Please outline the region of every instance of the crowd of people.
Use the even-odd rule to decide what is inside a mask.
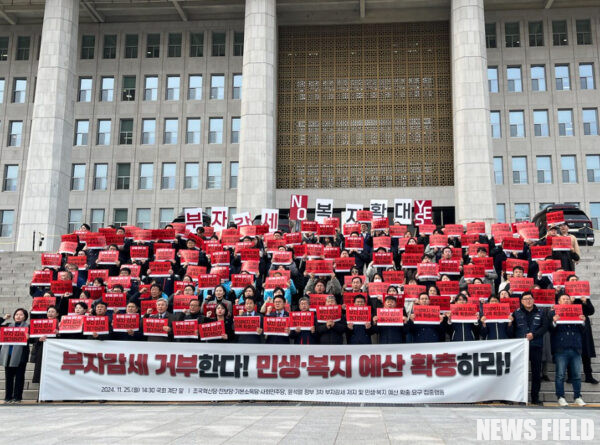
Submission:
[[[158,230],[144,230],[131,227],[106,227],[93,234],[86,223],[74,234],[64,235],[59,254],[43,258],[43,268],[32,281],[33,313],[22,307],[0,319],[3,326],[28,326],[28,318],[58,320],[53,332],[29,338],[30,345],[3,346],[0,351],[0,364],[6,367],[6,402],[21,401],[26,362],[36,362],[33,382],[39,382],[43,344],[47,338],[146,341],[196,341],[280,344],[326,344],[417,343],[527,338],[531,365],[531,403],[540,405],[539,392],[548,362],[556,362],[556,395],[560,405],[565,405],[564,380],[573,384],[575,403],[585,405],[580,393],[582,367],[586,382],[597,384],[590,363],[595,351],[589,316],[595,311],[588,295],[568,295],[568,281],[579,281],[574,268],[579,259],[579,245],[564,223],[548,227],[543,237],[531,222],[518,225],[494,224],[491,235],[477,225],[416,228],[413,234],[407,226],[363,223],[340,224],[335,217],[321,225],[335,225],[334,231],[315,229],[315,223],[290,233],[261,226],[230,227],[219,232],[199,225],[190,231],[184,223],[175,223]],[[108,317],[108,330],[101,332],[63,332],[62,320],[89,317]],[[206,341],[197,329],[195,338],[177,338],[177,321],[194,320],[199,326],[221,321],[219,335]],[[266,333],[265,319],[270,317],[289,318],[296,312],[310,313],[312,321],[299,327],[288,323],[277,335]],[[509,303],[510,315],[503,321],[488,321],[483,306],[492,303]],[[582,305],[579,322],[563,323],[553,305]],[[466,322],[453,320],[453,305],[477,304],[476,320]],[[419,323],[416,307],[439,306],[439,323]],[[347,318],[349,306],[370,306],[370,318],[357,323]],[[401,309],[401,318],[395,323],[378,324],[380,309]],[[126,329],[113,329],[119,314],[138,314]],[[339,306],[340,317],[319,318],[323,306]],[[256,330],[241,332],[242,317],[256,317]],[[540,289],[550,290],[554,301],[535,304]],[[555,248],[554,238],[569,237],[568,247]],[[164,319],[156,331],[149,328],[145,319]],[[72,282],[67,290],[59,283]],[[113,303],[123,295],[122,304]]]

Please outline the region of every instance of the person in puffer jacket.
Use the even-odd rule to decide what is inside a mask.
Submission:
[[[448,316],[448,322],[446,326],[447,332],[450,337],[450,341],[456,342],[463,341],[473,341],[479,339],[479,331],[480,327],[478,322],[472,323],[458,322],[452,321],[451,313]],[[454,301],[454,304],[464,304],[468,303],[468,298],[462,294],[458,294]]]
[[[513,333],[512,330],[512,325],[514,320],[512,314],[509,317],[510,321],[506,322],[487,322],[485,315],[480,318],[481,325],[480,334],[481,339],[486,340],[495,340],[512,338]],[[490,296],[488,299],[488,303],[501,303],[500,299],[496,296]]]
[[[410,315],[410,316],[406,324],[406,329],[410,334],[413,343],[426,343],[441,342],[445,341],[445,336],[447,320],[444,315],[440,315],[440,324],[420,324],[414,322],[414,313]],[[429,295],[426,293],[421,293],[417,301],[418,305],[430,305],[430,300]]]

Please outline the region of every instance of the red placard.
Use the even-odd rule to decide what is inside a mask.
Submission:
[[[198,297],[195,295],[173,295],[173,312],[182,312],[188,309],[189,305],[192,300],[198,300]]]
[[[222,233],[226,231],[224,230],[221,234],[221,242],[223,246],[228,248],[235,247],[235,246],[239,241],[239,235],[235,229],[235,233],[230,233],[228,234]],[[228,230],[230,229],[225,229]]]
[[[317,228],[317,237],[335,237],[336,233],[336,226],[323,224],[319,224]]]
[[[566,271],[562,270],[564,271],[556,271],[552,273],[552,281],[554,286],[564,286],[570,276],[575,275],[575,271]]]
[[[382,297],[387,294],[387,289],[388,289],[390,285],[389,283],[381,282],[370,282],[372,283],[368,283],[368,293],[370,298],[377,298]]]
[[[432,235],[436,229],[436,225],[435,224],[425,223],[427,224],[423,224],[417,225],[419,232],[420,235]]]
[[[589,298],[590,296],[590,285],[589,281],[567,281],[565,284],[565,292],[570,296],[576,298],[586,297]]]
[[[511,297],[509,298],[505,298],[501,299],[502,304],[503,303],[507,303],[511,306],[510,307],[511,312],[513,312],[517,309],[520,308],[520,299],[517,297]]]
[[[419,281],[426,281],[437,280],[439,277],[439,268],[438,264],[434,263],[419,263],[417,267],[417,275]]]
[[[359,277],[360,278],[362,283],[364,284],[366,279],[367,278],[363,275],[355,275],[357,276],[351,275],[345,275],[344,278],[344,289],[348,290],[352,288],[352,281],[355,277]]]
[[[479,310],[479,306],[475,304],[465,303],[467,304],[451,304],[451,315],[452,323],[475,323],[479,320],[477,314]]]
[[[222,335],[226,333],[225,329],[225,325],[223,320],[219,320],[207,323],[203,323],[198,325],[198,330],[201,340],[205,341],[212,340],[222,339]]]
[[[58,253],[63,254],[65,254],[74,255],[77,250],[78,243],[74,241],[62,241],[59,247]]]
[[[448,235],[441,235],[437,234],[435,235],[431,235],[429,239],[429,243],[430,247],[437,248],[442,248],[447,246],[448,244]]]
[[[582,305],[578,304],[558,304],[554,306],[554,310],[555,314],[559,317],[556,323],[559,324],[584,324],[584,319],[582,319],[583,312],[582,311]]]
[[[47,267],[57,269],[61,267],[62,262],[62,258],[61,254],[56,253],[58,254],[43,253],[41,256],[41,266],[43,267]]]
[[[337,321],[341,320],[342,313],[342,309],[340,305],[329,305],[325,306],[317,306],[317,322]]]
[[[63,334],[64,333],[81,333],[83,328],[84,318],[88,318],[81,315],[68,315],[62,317],[60,321],[59,328],[59,333]]]
[[[410,253],[406,252],[401,256],[402,269],[416,269],[420,263],[423,255],[418,253]],[[409,247],[409,245],[406,246]]]
[[[512,275],[515,267],[519,266],[519,267],[523,268],[524,276],[527,276],[528,270],[528,260],[522,260],[514,258],[508,258],[503,264],[503,270],[505,270],[508,275]]]
[[[292,233],[285,233],[284,235],[284,239],[286,246],[293,246],[301,244],[302,240],[302,236],[301,232],[296,232]]]
[[[388,252],[391,248],[391,238],[388,236],[379,236],[373,238],[373,250],[378,250],[376,249],[382,248],[386,249]]]
[[[273,253],[272,260],[272,265],[287,265],[291,264],[293,260],[292,257],[292,252],[288,251],[277,251]]]
[[[384,282],[391,284],[399,285],[403,284],[405,280],[405,276],[404,271],[400,270],[387,270],[382,272],[382,277],[383,275]]]
[[[80,235],[80,241],[85,242],[87,249],[103,249],[107,246],[105,236],[97,233],[92,233],[88,232],[84,235]]]
[[[377,326],[403,326],[404,322],[403,315],[403,308],[377,308]]]
[[[405,301],[413,301],[417,300],[420,294],[426,292],[426,288],[424,285],[408,284],[403,287],[403,294]]]
[[[483,266],[474,264],[468,264],[463,266],[464,278],[467,279],[472,279],[479,278],[481,279],[485,278],[485,270]]]
[[[471,222],[467,223],[467,230],[465,230],[469,233],[476,233],[480,235],[485,235],[486,233],[485,226],[485,222],[479,221],[475,221],[477,222]]]
[[[330,276],[333,272],[333,260],[308,260],[306,263],[306,272],[310,274],[314,274],[316,276]]]
[[[28,339],[27,337],[29,329],[28,327],[15,327],[5,326],[0,328],[0,345],[27,345]]]
[[[467,252],[468,256],[472,258],[477,256],[478,254],[478,250],[481,248],[485,249],[486,255],[490,254],[489,253],[489,247],[487,244],[483,244],[476,242],[477,243],[470,244],[468,247]]]
[[[553,237],[548,237],[551,241],[551,247],[553,251],[570,251],[572,246],[571,242],[571,238],[566,236],[557,236]]]
[[[181,262],[193,265],[197,265],[199,260],[199,251],[195,249],[184,249],[179,251]]]
[[[533,289],[531,290],[536,306],[543,307],[550,307],[554,305],[555,301],[556,291],[553,289]]]
[[[507,237],[502,240],[502,247],[505,252],[520,253],[523,251],[524,243],[523,238]]]
[[[84,317],[83,324],[83,335],[91,335],[95,333],[100,335],[109,333],[109,320],[108,316],[88,316]]]
[[[494,261],[492,257],[473,257],[472,259],[472,263],[476,265],[483,266],[486,273],[489,273],[494,272]]]
[[[345,237],[349,236],[353,233],[361,234],[361,225],[358,223],[348,223],[343,225],[343,229],[342,233]]]
[[[322,244],[307,244],[306,247],[306,254],[308,258],[316,259],[321,258],[323,257],[324,253],[324,248]]]
[[[220,279],[218,275],[214,274],[202,274],[198,276],[198,289],[202,290],[209,289],[213,289],[220,284]]]
[[[389,226],[389,234],[391,238],[403,238],[407,232],[408,228],[406,225],[393,225]]]
[[[187,267],[186,271],[186,275],[188,275],[194,279],[194,281],[197,281],[199,276],[203,274],[206,274],[207,269],[205,266],[191,265]]]
[[[162,261],[152,261],[149,268],[148,275],[151,277],[170,277],[170,270],[172,269],[172,265],[170,262]]]
[[[295,311],[290,313],[290,329],[294,329],[299,327],[302,330],[310,330],[314,325],[314,316],[312,311]]]
[[[61,242],[78,242],[79,240],[78,235],[74,233],[70,234],[65,234],[61,235]]]
[[[539,239],[539,229],[534,225],[530,225],[532,226],[528,226],[520,227],[518,231],[519,235],[524,239],[530,241],[538,241]]]
[[[68,315],[75,315],[75,306],[79,303],[84,303],[86,304],[88,308],[88,313],[94,301],[93,299],[69,299],[68,302]]]
[[[131,287],[131,277],[129,276],[110,276],[107,281],[107,284],[108,288],[113,288],[113,287],[118,285],[122,286],[124,290],[129,290]]]
[[[436,281],[436,285],[440,292],[441,297],[442,296],[454,297],[460,292],[459,285],[459,281]]]
[[[341,227],[340,226],[340,219],[336,217],[325,217],[323,220],[323,224],[327,225],[331,225],[337,228]]]
[[[82,286],[81,290],[89,293],[91,299],[97,299],[101,298],[104,291],[104,287],[100,286]]]
[[[369,210],[357,210],[356,215],[356,217],[359,223],[371,223],[371,222],[373,218],[373,212]]]
[[[346,236],[344,242],[344,248],[348,250],[351,250],[362,251],[364,246],[364,241],[363,237],[359,236]]]
[[[355,306],[351,305],[346,307],[346,319],[347,323],[360,324],[362,325],[371,322],[371,306]]]
[[[343,292],[343,304],[347,306],[350,306],[354,304],[354,300],[355,296],[360,295],[364,297],[364,293],[362,292]]]
[[[324,306],[326,303],[326,299],[331,295],[327,294],[316,294],[312,293],[314,294],[309,294],[310,306],[310,310],[313,311],[319,306]]]
[[[130,248],[130,256],[132,261],[138,261],[147,260],[149,255],[149,247],[147,246],[138,246],[132,245]]]
[[[67,256],[66,263],[67,264],[72,264],[76,266],[77,266],[78,270],[83,270],[86,268],[87,264],[87,257],[83,255],[78,255],[76,256]]]
[[[139,331],[140,323],[140,314],[136,313],[132,314],[120,314],[118,313],[113,315],[112,323],[113,331],[116,332]]]
[[[328,247],[324,247],[324,258],[327,259],[335,259],[339,257],[341,252],[339,247],[329,246]]]
[[[175,338],[198,339],[199,332],[198,329],[198,320],[195,319],[191,320],[173,321],[172,325],[173,331],[173,337]]]
[[[241,335],[253,334],[257,334],[257,331],[260,327],[260,316],[234,316],[234,330],[236,334]]]
[[[481,284],[468,284],[468,292],[471,297],[476,298],[480,301],[487,301],[491,294],[492,289],[491,288],[491,284],[487,283]]]
[[[449,312],[451,308],[450,309],[451,298],[448,296],[430,296],[430,304],[439,306],[440,310],[440,313],[447,312]]]
[[[510,290],[512,294],[519,294],[531,290],[534,284],[533,278],[522,277],[520,278],[514,276],[510,278]]]
[[[155,336],[168,337],[168,333],[164,331],[164,327],[168,327],[168,319],[164,318],[143,318],[143,335],[148,336]]]
[[[58,324],[58,319],[31,319],[30,321],[29,334],[30,338],[51,337],[56,337],[56,333]]]
[[[432,305],[413,305],[414,321],[415,324],[432,324],[436,325],[440,324],[440,307]]]
[[[353,257],[339,257],[334,260],[334,266],[335,272],[350,272],[351,269],[356,265],[355,258]]]
[[[209,255],[215,252],[218,252],[223,251],[223,247],[221,243],[217,241],[212,241],[212,240],[204,243],[204,250],[207,255]]]
[[[253,248],[245,248],[240,251],[240,257],[241,261],[259,261],[260,259],[260,253],[259,249]]]
[[[373,252],[373,266],[380,267],[393,267],[394,263],[393,258],[393,253],[389,252]]]
[[[540,261],[552,255],[552,250],[551,246],[545,245],[543,246],[532,246],[530,247],[531,255],[532,260],[536,261]]]
[[[242,289],[249,285],[254,285],[254,276],[251,274],[247,274],[231,274],[231,289],[235,290]]]
[[[554,211],[552,212],[548,212],[546,215],[547,226],[550,227],[562,224],[565,222],[564,213],[563,211]]]
[[[270,316],[263,319],[264,334],[268,335],[283,336],[289,336],[290,321],[290,317],[270,317]]]
[[[443,229],[444,234],[448,236],[449,237],[456,237],[460,238],[462,235],[464,231],[464,226],[461,224],[446,224]]]
[[[242,267],[241,271],[243,272],[247,272],[251,274],[256,275],[259,273],[259,261],[251,260],[247,260],[249,261],[243,261],[242,263]]]
[[[218,251],[211,253],[210,257],[212,266],[229,266],[230,264],[230,252],[228,251]]]
[[[384,230],[389,228],[389,222],[388,218],[373,218],[371,225],[372,230]]]
[[[105,238],[107,245],[117,245],[115,246],[120,247],[124,246],[125,236],[124,234],[108,233],[104,233]]]
[[[263,288],[266,290],[273,290],[279,287],[283,289],[285,289],[289,287],[288,281],[286,277],[280,276],[275,276],[273,277],[267,277],[264,283]]]
[[[289,219],[294,221],[298,220],[302,221],[306,219],[307,215],[308,199],[308,195],[302,195],[292,194],[291,197],[290,206]]]
[[[34,297],[32,303],[30,314],[46,314],[48,307],[56,305],[56,297]]]
[[[32,286],[50,286],[52,281],[52,271],[48,270],[37,270],[39,271],[34,271],[31,283]]]
[[[316,221],[302,221],[301,224],[301,232],[304,233],[314,233],[317,231],[318,227],[318,222]]]
[[[446,260],[442,259],[438,262],[440,274],[451,275],[460,275],[460,259],[454,259]]]
[[[98,257],[96,263],[99,265],[113,265],[117,263],[119,259],[119,252],[115,250],[103,250],[99,252]]]
[[[127,305],[127,295],[123,292],[107,292],[102,296],[102,301],[106,303],[109,310],[124,310]]]
[[[62,296],[66,294],[73,294],[73,285],[72,281],[68,280],[52,280],[50,288],[52,293],[56,296]]]
[[[483,303],[483,314],[486,318],[486,322],[510,322],[511,309],[509,303]]]
[[[88,271],[88,278],[87,276],[88,283],[92,283],[95,279],[99,278],[103,280],[105,283],[108,279],[109,275],[109,270],[107,269],[92,269]]]

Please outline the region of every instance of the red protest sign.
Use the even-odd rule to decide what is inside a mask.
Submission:
[[[494,271],[494,267],[493,258],[491,257],[475,257],[473,258],[472,259],[472,263],[476,265],[483,266],[486,273],[490,273]]]
[[[314,325],[314,316],[312,311],[295,311],[290,313],[290,329],[294,329],[299,327],[302,330],[310,330]]]
[[[31,309],[30,314],[46,314],[48,307],[56,305],[56,297],[34,297],[33,300]]]
[[[510,278],[510,291],[514,294],[519,294],[531,290],[534,284],[533,278],[521,277],[514,277],[514,276]]]
[[[214,274],[202,274],[198,276],[198,289],[202,290],[209,289],[213,289],[220,284],[220,279],[218,275]]]
[[[486,233],[485,226],[485,222],[479,221],[475,222],[471,222],[467,223],[467,232],[470,233],[476,233],[479,235],[485,235]]]
[[[263,286],[264,290],[273,290],[279,287],[283,289],[285,289],[289,286],[288,281],[285,277],[281,276],[275,276],[271,277],[267,277]]]
[[[198,327],[198,320],[195,319],[191,320],[173,321],[172,325],[173,331],[173,337],[178,338],[197,339],[199,334]]]
[[[127,297],[125,292],[106,292],[102,297],[102,301],[106,303],[109,310],[124,310],[127,305]]]
[[[62,262],[62,258],[61,254],[56,253],[58,254],[43,253],[41,256],[41,266],[43,267],[47,267],[57,269],[61,267]]]
[[[188,309],[191,301],[194,300],[198,300],[198,297],[194,295],[173,295],[173,312],[182,312]]]
[[[63,254],[65,254],[74,255],[77,250],[78,242],[62,241],[59,247],[58,253]]]
[[[480,301],[487,301],[491,294],[491,284],[487,283],[480,284],[468,284],[468,292],[471,297],[476,298]]]
[[[327,246],[329,247],[324,247],[324,258],[327,259],[335,259],[339,257],[341,252],[339,247],[331,246]]]
[[[327,294],[316,294],[312,293],[314,294],[309,294],[310,306],[311,311],[316,309],[319,306],[324,306],[326,303],[326,299],[331,295]]]
[[[509,303],[483,303],[483,314],[486,318],[486,322],[510,322],[511,309]]]
[[[268,316],[263,319],[264,330],[264,334],[268,335],[285,336],[289,336],[290,318],[288,317],[272,317]]]
[[[552,273],[552,281],[554,286],[564,286],[566,282],[570,276],[575,275],[575,271],[566,271],[562,270],[564,271],[556,271]]]
[[[520,253],[523,251],[524,243],[523,238],[507,237],[502,240],[502,249],[506,252],[516,253]]]
[[[377,308],[377,326],[403,326],[404,322],[403,317],[403,308],[392,308],[388,309],[384,308]]]
[[[219,320],[213,322],[198,324],[198,331],[200,335],[201,340],[206,341],[211,340],[222,339],[223,334],[225,334],[225,326],[223,320]]]
[[[517,309],[520,308],[520,298],[516,297],[511,297],[509,298],[505,298],[501,299],[502,304],[503,303],[507,303],[511,306],[510,307],[511,312],[513,312]]]
[[[301,232],[304,233],[314,233],[317,231],[318,227],[318,222],[316,221],[302,221],[301,224]]]
[[[488,256],[489,252],[489,246],[486,244],[482,244],[477,242],[469,245],[467,250],[468,256],[472,258],[477,256],[478,254],[478,250],[483,248]]]
[[[74,233],[70,234],[65,234],[61,235],[61,242],[75,242],[77,243],[79,239],[78,240],[78,235]]]
[[[187,267],[186,271],[186,275],[188,275],[194,279],[194,281],[197,281],[199,276],[203,274],[206,274],[207,269],[205,266],[191,265]]]
[[[72,264],[76,266],[77,266],[78,270],[83,270],[86,268],[87,264],[87,257],[83,255],[78,255],[76,256],[67,256],[66,263],[67,264]]]
[[[314,258],[312,259],[322,258],[324,253],[324,248],[322,244],[307,244],[306,247],[306,254],[308,258]]]
[[[371,306],[355,306],[351,305],[346,307],[346,319],[347,323],[360,324],[365,324],[371,322]]]
[[[94,301],[94,300],[90,298],[91,299],[69,299],[68,302],[68,315],[75,315],[75,306],[79,303],[84,303],[88,306],[88,312]]]
[[[125,236],[124,234],[108,233],[104,233],[105,238],[107,245],[117,245],[115,246],[120,247],[124,246]]]
[[[583,314],[582,309],[582,305],[578,304],[558,304],[554,306],[555,314],[559,317],[556,323],[559,324],[584,324]]]
[[[327,217],[323,218],[323,224],[327,225],[331,225],[337,228],[341,227],[340,226],[340,219],[336,217]]]
[[[389,283],[381,282],[372,282],[367,284],[368,288],[369,297],[371,298],[375,298],[382,297],[387,294],[387,288],[388,290],[390,284]]]
[[[448,236],[449,237],[456,237],[460,238],[462,235],[464,231],[464,226],[461,224],[446,224],[443,229],[444,234]]]
[[[291,220],[298,220],[302,221],[306,220],[307,216],[308,199],[308,195],[302,195],[292,194],[291,196],[289,218]]]
[[[122,286],[124,290],[129,290],[131,287],[131,277],[129,276],[110,276],[107,281],[107,284],[108,288],[112,288],[117,285]]]
[[[438,262],[440,274],[451,275],[460,275],[460,260],[455,259],[446,260],[442,259]]]
[[[407,232],[408,228],[406,225],[391,225],[393,226],[389,226],[389,234],[391,238],[403,238]]]
[[[416,253],[410,253],[406,252],[401,256],[402,269],[416,269],[420,263],[422,258],[422,254]],[[409,247],[409,245],[406,246]]]
[[[277,251],[273,253],[272,260],[272,265],[287,265],[291,264],[293,260],[292,257],[292,252],[288,251]]]
[[[148,276],[153,277],[169,277],[172,266],[171,262],[159,261],[151,261],[149,267]]]
[[[527,276],[528,270],[528,260],[522,260],[514,258],[508,258],[503,264],[503,270],[506,271],[507,275],[512,275],[515,267],[519,267],[523,268],[524,275]]]
[[[546,215],[547,226],[550,227],[562,224],[565,222],[564,212],[562,211],[554,211],[552,212],[548,212]]]
[[[117,263],[119,259],[119,252],[115,250],[103,250],[99,252],[96,264],[101,265],[112,265]]]
[[[485,278],[485,270],[483,266],[474,264],[468,264],[463,266],[464,278],[467,279],[472,279],[479,278],[481,279]]]
[[[84,235],[80,235],[80,240],[85,243],[88,249],[103,249],[107,246],[105,236],[97,233],[91,233],[89,232]]]
[[[530,226],[526,226],[519,228],[518,232],[521,237],[526,240],[531,241],[538,241],[539,239],[539,229],[534,225]]]
[[[440,307],[431,305],[413,305],[414,321],[415,324],[433,324],[435,325],[440,324]]]
[[[314,274],[316,276],[327,276],[333,273],[333,260],[308,260],[306,263],[306,272],[310,274]]]
[[[302,236],[301,232],[295,232],[291,233],[285,233],[284,235],[284,239],[286,246],[293,246],[301,244],[302,240]]]
[[[335,258],[334,263],[334,268],[336,272],[350,272],[351,268],[355,266],[356,262],[354,257],[338,257],[340,258]]]
[[[259,261],[260,259],[260,253],[259,249],[253,248],[245,248],[240,251],[240,257],[241,261]]]
[[[429,243],[430,247],[437,248],[442,248],[447,246],[448,244],[448,235],[441,235],[437,234],[435,235],[431,235],[429,239]]]
[[[432,235],[436,229],[436,225],[427,223],[425,224],[421,224],[417,226],[419,230],[419,234],[422,235]]]
[[[324,237],[335,237],[336,233],[336,226],[323,224],[319,224],[317,228],[317,237],[323,238]]]
[[[379,236],[373,238],[373,250],[376,250],[382,248],[386,249],[388,252],[391,248],[391,238],[388,236]]]
[[[109,333],[109,321],[108,316],[88,316],[84,317],[83,324],[83,335],[91,335],[95,333],[100,335]]]
[[[28,340],[27,337],[29,329],[28,327],[9,327],[5,326],[0,328],[0,345],[27,345]]]
[[[362,251],[364,246],[364,241],[363,237],[359,236],[346,236],[344,242],[344,248],[348,250],[353,250]]]
[[[477,314],[479,310],[479,306],[475,304],[465,303],[467,304],[451,304],[451,319],[453,323],[476,323],[478,319]]]
[[[72,281],[68,280],[53,280],[50,287],[52,293],[56,296],[62,296],[66,294],[73,294],[73,285]]]
[[[400,270],[387,270],[382,272],[382,274],[384,282],[391,284],[393,284],[400,285],[404,283],[405,277],[404,271]]]
[[[50,286],[52,279],[52,271],[48,270],[43,270],[39,271],[34,271],[31,283],[32,286]]]
[[[92,269],[88,271],[88,278],[87,276],[88,283],[92,283],[95,280],[99,278],[103,280],[105,282],[108,280],[109,276],[109,270],[107,269]]]
[[[229,266],[230,264],[230,252],[228,251],[215,251],[217,252],[212,252],[210,256],[212,266]]]
[[[140,314],[136,313],[132,314],[121,314],[117,313],[113,315],[112,323],[113,331],[116,332],[139,331],[140,323]]]
[[[149,247],[147,246],[138,246],[132,245],[130,248],[130,256],[132,261],[140,261],[147,260],[149,255]]]
[[[143,318],[143,334],[146,336],[157,336],[168,337],[168,333],[163,329],[168,326],[168,319],[164,318]]]
[[[242,261],[242,267],[241,271],[243,272],[247,272],[251,274],[256,275],[259,273],[259,261],[252,260]]]
[[[354,298],[358,295],[360,295],[364,297],[364,293],[362,292],[343,292],[343,304],[347,306],[350,306],[354,304]]]
[[[260,316],[234,316],[234,330],[236,334],[246,335],[249,334],[257,334],[257,331],[260,327]]]
[[[197,265],[199,260],[199,251],[194,249],[184,249],[179,251],[181,262],[184,263],[195,265]]]
[[[590,297],[590,285],[589,281],[567,281],[565,284],[565,292],[570,296],[575,298]]]
[[[541,307],[552,307],[555,303],[555,289],[533,289],[531,291],[534,299],[535,305]]]
[[[450,311],[450,297],[448,296],[430,296],[430,304],[433,305],[439,306],[440,310],[441,313]]]
[[[571,243],[571,238],[566,236],[556,236],[554,237],[547,237],[552,240],[551,241],[551,247],[553,251],[570,251],[572,246]]]
[[[373,218],[371,225],[372,230],[384,230],[389,228],[389,222],[388,218]]]
[[[419,263],[417,266],[417,275],[419,281],[426,281],[437,280],[439,277],[439,268],[438,264],[434,263]]]
[[[369,223],[372,221],[373,217],[373,212],[369,210],[357,210],[356,215],[356,217],[359,223]]]
[[[348,223],[343,225],[343,228],[342,233],[345,237],[349,236],[353,233],[361,234],[361,225],[358,223]]]
[[[394,263],[393,258],[393,252],[373,252],[373,266],[380,267],[393,267]]]
[[[537,261],[543,260],[548,257],[552,255],[552,250],[551,246],[545,245],[543,246],[532,246],[530,247],[531,255],[532,260]]]
[[[48,337],[56,337],[56,333],[58,324],[58,319],[31,319],[30,321],[29,334],[31,338]]]
[[[242,274],[231,274],[231,288],[235,290],[244,288],[249,285],[253,285],[254,281],[254,276],[250,274]]]
[[[403,294],[405,301],[416,301],[421,293],[426,293],[426,287],[423,285],[406,284],[403,289]]]
[[[345,275],[344,278],[344,289],[351,289],[352,287],[352,280],[357,277],[361,279],[361,283],[365,283],[366,277],[363,275]]]
[[[342,313],[342,309],[340,305],[329,305],[325,306],[317,306],[317,322],[337,321],[341,320]]]
[[[436,285],[440,292],[440,295],[443,296],[453,297],[457,295],[460,291],[459,286],[459,281],[436,281]]]

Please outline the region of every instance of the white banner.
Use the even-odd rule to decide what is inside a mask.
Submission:
[[[371,199],[370,204],[370,209],[373,213],[373,217],[376,218],[387,218],[387,210],[388,202],[387,200],[383,200]]]
[[[394,204],[394,215],[393,220],[397,221],[401,224],[409,225],[412,224],[412,209],[413,205],[412,203],[412,199],[395,199]]]
[[[279,220],[279,209],[267,209],[263,208],[261,214],[261,224],[268,224],[269,228],[269,232],[274,232],[278,230]]]
[[[227,228],[228,220],[228,207],[211,207],[211,225],[214,229],[215,232],[219,232]]]
[[[196,232],[196,227],[203,227],[203,212],[202,208],[187,208],[184,210],[185,218],[186,229],[194,233]]]
[[[315,216],[314,220],[318,222],[319,224],[323,224],[325,218],[333,217],[333,199],[316,199]]]
[[[173,343],[48,339],[44,347],[39,400],[203,401],[238,400],[270,400],[360,403],[460,403],[499,400],[527,402],[528,346],[526,339],[416,344],[373,345],[277,345]]]

